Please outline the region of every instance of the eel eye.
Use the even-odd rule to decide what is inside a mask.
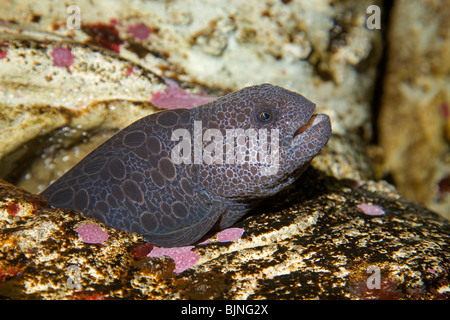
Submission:
[[[258,120],[262,121],[260,122],[265,122],[265,123],[270,121],[272,118],[272,117],[271,113],[270,113],[266,111],[263,111],[258,114]]]

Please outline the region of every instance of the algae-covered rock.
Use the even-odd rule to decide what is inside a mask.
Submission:
[[[450,225],[448,221],[419,205],[406,201],[388,184],[368,181],[358,186],[351,180],[337,180],[311,168],[291,187],[269,199],[234,227],[244,229],[242,237],[232,242],[221,242],[214,236],[208,241],[198,244],[186,251],[187,266],[192,260],[193,253],[199,257],[189,268],[178,272],[176,263],[184,263],[168,257],[146,257],[154,250],[154,246],[144,242],[140,236],[108,228],[76,211],[50,209],[44,199],[9,185],[0,185],[0,250],[0,295],[4,298],[37,299],[117,298],[138,299],[448,299],[450,294],[449,268],[450,260]],[[110,236],[100,243],[84,243],[79,227],[87,223],[95,224]],[[376,214],[369,210],[374,207]]]

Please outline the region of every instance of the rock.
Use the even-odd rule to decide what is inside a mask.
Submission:
[[[75,211],[51,209],[43,198],[28,193],[11,185],[0,185],[0,296],[4,298],[25,299],[261,299],[450,299],[450,225],[448,221],[421,206],[402,199],[392,186],[385,183],[368,181],[358,186],[350,180],[337,180],[310,167],[295,184],[265,202],[235,226],[245,230],[243,236],[234,242],[219,242],[215,237],[194,247],[191,251],[200,257],[196,265],[177,274],[174,262],[170,257],[151,258],[146,256],[153,250],[152,244],[146,244],[140,236],[111,229]],[[87,222],[99,225],[110,237],[101,244],[84,243],[75,230]],[[384,215],[371,216],[357,207],[362,204],[375,205],[384,209]]]
[[[51,209],[45,199],[8,185],[0,185],[1,200],[0,223],[1,250],[0,257],[0,296],[4,298],[17,299],[75,299],[81,295],[85,299],[93,295],[102,296],[102,286],[118,284],[127,272],[125,268],[117,267],[122,265],[132,247],[139,243],[139,239],[134,235],[129,234],[118,241],[118,231],[108,230],[110,236],[105,245],[89,244],[82,241],[77,232],[77,228],[89,222],[99,224],[96,220],[88,219],[78,212],[74,212],[69,210],[59,211]],[[87,290],[77,290],[85,281],[93,281]],[[119,298],[123,289],[115,289]],[[101,286],[93,290],[98,284]]]
[[[91,130],[111,132],[156,110],[145,100],[149,101],[152,93],[162,90],[166,87],[163,80],[134,64],[118,59],[105,52],[94,50],[86,46],[62,41],[38,41],[32,37],[2,35],[2,43],[7,43],[7,56],[0,60],[0,108],[2,115],[0,119],[0,176],[4,177],[17,178],[13,172],[24,170],[34,157],[48,147],[52,149],[70,146],[86,137]],[[55,64],[52,54],[57,49],[67,48],[71,48],[70,53],[73,57],[71,65],[66,67]],[[134,74],[126,75],[129,66],[133,66]]]
[[[401,0],[395,2],[391,15],[391,24],[389,30],[389,51],[379,123],[379,136],[380,144],[384,151],[384,159],[383,170],[385,174],[390,173],[401,194],[408,199],[420,202],[450,219],[450,76],[450,10],[449,12],[450,1],[407,1]]]

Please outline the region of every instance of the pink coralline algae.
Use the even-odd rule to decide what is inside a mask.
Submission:
[[[0,59],[4,59],[7,55],[7,49],[5,49],[9,46],[8,45],[3,43],[4,42],[0,42]]]
[[[163,248],[154,246],[151,252],[146,257],[154,257],[158,258],[164,256],[168,256],[172,258],[175,262],[175,266],[174,273],[180,273],[193,266],[199,261],[200,257],[197,252],[192,251],[196,246],[189,246],[169,248]],[[233,241],[241,237],[245,230],[241,228],[230,228],[224,230],[217,234],[217,240],[220,242],[228,242]],[[207,244],[211,242],[210,237],[197,245],[203,245]],[[149,244],[148,244],[151,249],[153,245]]]
[[[95,224],[89,223],[87,223],[77,228],[76,231],[79,235],[81,238],[83,242],[93,244],[100,244],[108,240],[109,236],[107,232],[106,232],[101,228]]]
[[[8,202],[7,205],[7,211],[8,215],[16,216],[16,215],[19,211],[20,210],[20,206],[17,204],[12,202]]]
[[[192,108],[210,102],[216,99],[212,97],[202,96],[196,96],[189,93],[180,88],[176,82],[172,80],[166,79],[168,86],[164,91],[153,94],[151,100],[152,104],[156,106],[156,107],[168,109],[175,108]]]
[[[133,69],[133,66],[128,66],[125,72],[125,75],[128,76],[132,75],[136,75],[136,73]]]
[[[357,207],[360,211],[361,210],[364,214],[372,216],[378,216],[386,214],[382,207],[376,205],[362,204],[358,204]]]
[[[219,242],[227,242],[234,241],[241,237],[244,232],[244,229],[240,228],[228,228],[230,229],[226,229],[217,234],[217,238]]]
[[[51,53],[51,55],[53,58],[54,65],[58,67],[69,67],[73,64],[74,60],[72,53],[70,48],[56,47],[55,47]]]
[[[115,18],[111,18],[109,21],[110,24],[118,27],[123,27],[123,24],[116,19]]]
[[[238,239],[242,236],[245,231],[244,229],[240,228],[228,228],[216,234],[217,240],[219,242],[230,242],[234,241]],[[205,245],[211,243],[211,238],[209,238],[205,240],[197,244],[200,245]]]
[[[13,267],[6,267],[4,271],[1,267],[0,270],[0,283],[3,282],[8,279],[8,278],[17,276],[22,274],[23,270],[22,272],[20,269]]]
[[[128,28],[128,32],[133,35],[136,39],[144,41],[144,40],[148,39],[148,38],[151,33],[151,31],[149,27],[142,23],[136,23],[134,24],[129,26]]]
[[[175,266],[174,273],[180,273],[193,266],[197,263],[200,257],[197,252],[191,251],[195,246],[189,246],[169,248],[161,248],[155,246],[151,252],[146,257],[157,257],[168,256],[172,258],[175,262]]]

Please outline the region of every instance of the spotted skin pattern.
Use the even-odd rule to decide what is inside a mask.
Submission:
[[[264,198],[274,194],[297,179],[312,160],[326,144],[331,134],[331,124],[328,116],[321,114],[313,115],[315,104],[298,94],[270,84],[263,84],[242,89],[196,108],[167,110],[140,119],[119,132],[92,152],[79,163],[41,193],[56,207],[76,209],[90,217],[94,217],[110,227],[141,234],[146,240],[161,247],[185,246],[196,242],[214,227],[221,229],[230,227]],[[202,133],[209,129],[218,129],[226,138],[226,130],[237,129],[267,129],[268,135],[276,128],[279,132],[278,147],[273,137],[267,138],[268,153],[277,146],[279,163],[275,174],[261,174],[261,167],[267,167],[269,162],[248,161],[229,163],[225,160],[225,145],[223,163],[195,163],[193,150],[189,161],[178,163],[172,159],[172,151],[182,138],[172,139],[172,133],[177,129],[186,129],[194,137],[194,121],[201,121]],[[217,140],[203,138],[202,147],[206,149]],[[251,148],[247,139],[243,145]],[[235,148],[241,145],[236,141]]]

